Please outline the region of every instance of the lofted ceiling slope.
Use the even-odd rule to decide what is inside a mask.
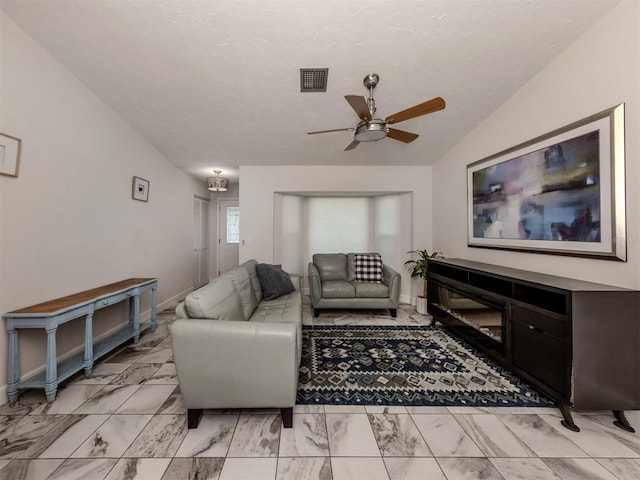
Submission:
[[[213,168],[222,168],[228,177],[241,165],[427,165],[435,162],[618,2],[613,0],[377,0],[271,1],[219,0],[1,0],[2,10],[174,164],[186,172],[202,178],[212,175]],[[375,72],[381,76],[375,94],[379,116],[383,117],[439,95],[445,98],[447,109],[402,123],[401,128],[421,135],[414,143],[406,144],[387,138],[375,143],[364,143],[351,152],[342,151],[353,140],[351,131],[308,136],[307,131],[354,127],[359,120],[344,98],[344,94],[368,95],[362,81],[366,74]],[[300,93],[299,68],[329,67],[327,93]]]

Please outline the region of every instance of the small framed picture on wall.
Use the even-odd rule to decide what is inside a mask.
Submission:
[[[16,177],[18,176],[18,171],[21,147],[21,140],[15,137],[6,134],[0,133],[0,175]]]
[[[132,186],[132,199],[140,201],[147,202],[149,197],[149,191],[150,183],[148,180],[135,176],[134,175]]]

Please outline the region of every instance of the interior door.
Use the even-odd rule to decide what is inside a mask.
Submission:
[[[208,231],[209,201],[200,197],[194,196],[193,203],[193,283],[194,289],[198,288],[209,282],[209,273],[208,269],[209,259],[209,238]]]
[[[218,245],[218,276],[239,265],[239,203],[237,199],[225,199],[219,201],[219,211],[218,220],[219,226],[218,230],[219,234]]]

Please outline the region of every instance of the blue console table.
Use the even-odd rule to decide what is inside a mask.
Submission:
[[[137,343],[141,332],[150,326],[153,332],[156,327],[156,300],[157,278],[132,278],[122,281],[28,307],[4,314],[9,337],[8,354],[8,383],[7,390],[10,405],[14,405],[18,398],[18,390],[22,388],[44,388],[48,402],[52,402],[55,398],[59,383],[84,368],[86,377],[90,377],[95,360],[132,338]],[[45,329],[47,333],[46,371],[23,380],[20,379],[18,331],[26,328],[38,328]],[[129,308],[129,321],[126,326],[93,345],[93,319],[94,311],[130,299]],[[56,331],[59,325],[81,317],[85,317],[85,338],[84,351],[70,357],[58,364],[56,349]],[[151,318],[149,322],[140,323],[140,295],[149,289],[152,293],[151,308]]]

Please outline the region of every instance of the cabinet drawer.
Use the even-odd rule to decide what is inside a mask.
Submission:
[[[560,339],[564,339],[568,338],[568,332],[567,332],[569,323],[565,320],[559,320],[535,311],[516,305],[512,305],[511,311],[512,313],[512,320],[520,322],[530,327],[532,330],[535,329],[547,334],[554,336]]]
[[[123,301],[131,296],[131,292],[124,292],[119,294],[113,295],[97,300],[95,306],[95,310],[102,308],[112,305],[119,302]]]
[[[567,377],[568,360],[567,343],[563,341],[545,334],[538,330],[532,329],[529,324],[523,324],[519,322],[512,322],[512,358],[513,364],[537,379],[544,384],[566,397],[570,394]]]

